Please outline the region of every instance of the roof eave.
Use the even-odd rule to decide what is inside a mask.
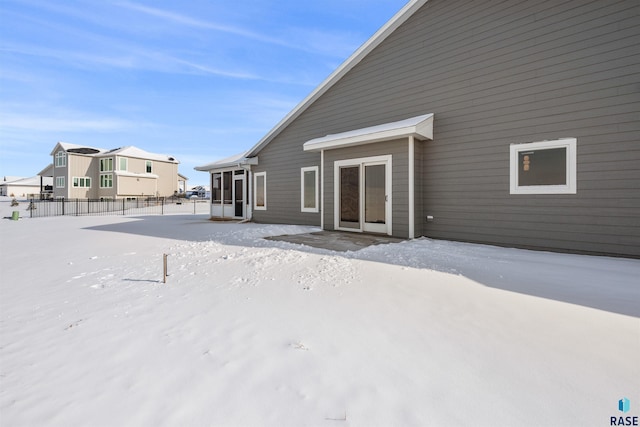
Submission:
[[[258,164],[258,157],[250,157],[252,158],[244,157],[246,158],[236,159],[238,160],[221,163],[214,163],[202,166],[198,166],[194,168],[197,171],[202,171],[206,172],[223,169],[234,167],[249,166]]]
[[[359,48],[331,74],[312,92],[290,112],[256,144],[247,153],[248,158],[254,156],[281,132],[285,128],[298,117],[312,104],[332,87],[336,83],[372,51],[377,47],[391,34],[414,14],[419,9],[429,0],[411,0],[390,20],[383,26],[368,40]]]

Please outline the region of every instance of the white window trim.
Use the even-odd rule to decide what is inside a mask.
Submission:
[[[319,178],[319,169],[317,165],[312,167],[305,167],[301,168],[301,212],[318,213],[319,211]],[[315,172],[315,202],[313,208],[309,208],[305,207],[305,180],[304,182],[306,172]]]
[[[113,172],[114,168],[114,158],[112,157],[107,157],[109,158],[104,158],[100,159],[100,171],[101,173],[106,172]],[[109,169],[105,168],[109,166]],[[105,167],[104,169],[102,168]]]
[[[113,173],[101,173],[100,176],[100,183],[99,181],[100,188],[113,188]],[[110,186],[103,186],[103,176],[110,176],[110,180],[111,184]]]
[[[60,176],[56,177],[56,188],[65,188],[65,177],[63,176]]]
[[[73,177],[72,180],[72,184],[73,188],[91,188],[91,183],[92,179],[89,177]],[[85,185],[83,186],[79,185],[81,179],[86,180],[84,181]],[[76,185],[76,180],[78,180],[78,185]],[[88,179],[89,185],[86,185],[87,181]]]
[[[123,171],[128,171],[128,158],[124,157],[118,157],[118,170]],[[120,166],[122,166],[122,161],[124,161],[125,168],[124,169]]]
[[[565,139],[519,144],[512,144],[510,147],[510,194],[577,194],[577,138],[566,138]],[[566,185],[554,185],[522,186],[518,186],[518,154],[522,151],[548,149],[555,149],[557,148],[566,148],[567,152],[566,161]]]
[[[66,167],[66,158],[67,156],[65,151],[57,151],[55,157],[55,167]]]
[[[153,173],[153,161],[149,160],[146,160],[145,163],[145,173]],[[148,166],[150,169],[151,170],[147,170]]]
[[[258,206],[257,203],[257,194],[254,195],[254,201],[253,206],[254,204],[254,210],[267,210],[267,176],[266,172],[267,171],[263,172],[254,173],[254,191],[257,191],[258,186],[257,185],[257,181],[260,176],[264,177],[264,206]]]

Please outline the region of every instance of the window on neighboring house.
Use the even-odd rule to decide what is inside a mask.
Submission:
[[[301,168],[301,212],[319,212],[318,193],[318,166],[308,167]]]
[[[56,177],[56,188],[65,188],[65,177],[63,176],[60,176]]]
[[[577,164],[577,140],[573,138],[522,144],[511,144],[510,149],[510,194],[577,194],[576,176]]]
[[[65,151],[58,151],[55,155],[55,167],[65,167],[66,165],[66,156],[67,156]]]
[[[146,173],[152,173],[152,161],[146,161]]]
[[[102,158],[104,159],[100,159],[100,172],[109,172],[113,171],[113,158]]]
[[[119,170],[122,171],[127,171],[127,158],[125,157],[119,157]]]
[[[100,177],[100,187],[103,188],[112,188],[113,186],[113,174],[101,174]]]
[[[73,187],[78,188],[90,188],[91,186],[91,178],[87,177],[74,177],[73,180]]]
[[[267,210],[266,185],[266,172],[260,172],[254,174],[254,179],[255,197],[254,208],[257,210]]]

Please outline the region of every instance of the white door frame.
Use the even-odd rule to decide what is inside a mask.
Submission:
[[[233,171],[232,186],[232,198],[233,214],[233,218],[239,219],[242,218],[242,219],[246,218],[246,199],[247,195],[246,186],[246,178],[247,172],[245,169],[243,175],[237,175]],[[238,217],[235,215],[236,191],[236,181],[242,181],[242,189],[243,193],[242,202],[242,215]]]
[[[366,231],[371,232],[384,233],[392,236],[392,155],[385,155],[381,156],[377,156],[340,160],[334,162],[334,229],[343,231],[362,232]],[[364,180],[365,166],[385,165],[385,224],[365,224],[364,205]],[[359,167],[360,173],[359,180],[360,184],[359,195],[359,205],[360,209],[359,216],[359,228],[354,228],[340,227],[340,167]]]

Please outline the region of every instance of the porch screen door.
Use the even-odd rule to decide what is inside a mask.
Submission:
[[[244,176],[237,177],[237,175],[234,179],[234,217],[244,217]]]

